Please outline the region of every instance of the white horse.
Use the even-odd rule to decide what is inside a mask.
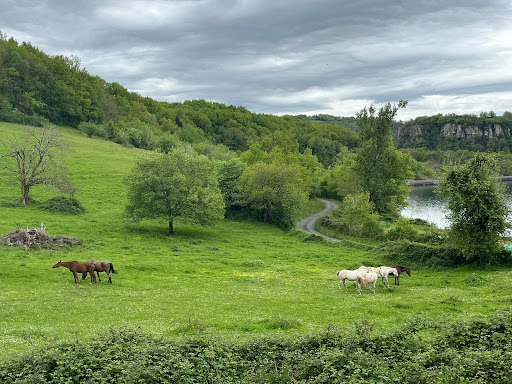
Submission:
[[[357,270],[341,270],[337,272],[337,275],[340,279],[339,289],[342,290],[341,285],[343,285],[347,291],[349,289],[346,287],[345,280],[353,281],[357,281],[357,274],[361,271]]]
[[[389,274],[393,274],[395,277],[395,279],[398,275],[398,272],[396,268],[389,267],[385,266],[381,266],[380,268],[383,285],[384,287],[389,288],[388,276]]]
[[[362,270],[357,273],[357,290],[360,295],[361,293],[361,285],[363,285],[370,284],[369,288],[374,294],[375,292],[375,286],[379,276],[377,273],[373,272],[367,272],[363,270]]]

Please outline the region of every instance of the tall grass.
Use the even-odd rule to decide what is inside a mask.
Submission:
[[[31,348],[59,340],[74,341],[78,347],[94,336],[107,336],[111,327],[138,327],[165,337],[174,337],[185,334],[220,335],[235,339],[249,339],[257,335],[301,335],[326,329],[331,324],[344,328],[364,320],[374,323],[376,329],[396,328],[415,317],[463,319],[485,316],[512,305],[511,275],[508,269],[473,270],[469,268],[443,271],[413,270],[412,277],[402,277],[400,286],[385,290],[379,282],[375,296],[366,290],[358,296],[353,284],[346,293],[338,289],[336,270],[381,262],[378,247],[373,251],[336,245],[323,241],[313,242],[264,224],[226,219],[211,227],[201,227],[179,222],[175,224],[176,236],[168,237],[166,224],[155,221],[132,223],[122,217],[125,201],[124,179],[134,164],[134,158],[140,151],[86,136],[73,129],[58,128],[73,150],[62,160],[80,190],[75,196],[87,210],[81,215],[59,214],[40,209],[35,204],[25,207],[17,205],[18,187],[6,184],[9,180],[3,173],[0,180],[0,235],[20,227],[38,227],[42,221],[50,234],[76,237],[83,240],[83,245],[53,250],[29,250],[0,247],[0,358],[11,358]],[[118,272],[110,286],[105,280],[92,286],[89,279],[76,286],[69,270],[50,268],[59,260],[90,260],[95,258],[111,260]],[[54,191],[40,187],[32,189],[32,198],[42,203],[56,196]],[[23,126],[0,122],[0,135],[17,135]]]

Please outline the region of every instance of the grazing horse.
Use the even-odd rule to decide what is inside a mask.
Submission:
[[[354,270],[341,270],[337,272],[337,275],[340,279],[339,289],[342,290],[341,286],[343,283],[343,285],[348,292],[348,288],[346,287],[345,280],[353,281],[357,281],[357,274],[361,271],[357,270],[353,271]]]
[[[394,266],[391,268],[395,268],[397,271],[397,275],[395,275],[395,285],[399,285],[399,275],[404,272],[406,272],[408,276],[411,276],[411,272],[409,268],[401,266]]]
[[[65,267],[69,269],[73,274],[75,283],[80,283],[77,273],[87,274],[88,271],[91,276],[91,283],[96,283],[96,277],[94,274],[95,267],[94,263],[90,262],[66,261],[60,261],[51,268]]]
[[[372,272],[367,272],[363,270],[363,271],[358,272],[357,277],[357,283],[356,288],[359,294],[361,294],[361,285],[365,285],[369,284],[369,288],[374,294],[375,292],[375,286],[377,281],[380,276],[378,273],[371,271]]]
[[[98,279],[101,283],[100,272],[105,272],[108,276],[108,283],[112,284],[111,275],[113,273],[117,274],[117,272],[114,268],[113,264],[109,261],[105,260],[101,261],[95,259],[90,262],[94,263],[96,274],[97,272]],[[82,275],[82,280],[86,279],[87,273],[90,271],[85,271]]]

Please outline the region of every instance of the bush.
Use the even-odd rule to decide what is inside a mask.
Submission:
[[[453,382],[468,383],[509,382],[512,375],[512,310],[494,313],[490,318],[448,323],[415,319],[393,332],[375,332],[373,324],[366,322],[356,323],[354,328],[345,330],[330,325],[327,332],[292,337],[257,337],[247,341],[228,341],[215,337],[204,337],[200,328],[190,336],[174,339],[159,338],[136,329],[112,329],[104,336],[91,339],[77,347],[74,343],[58,343],[33,351],[18,359],[0,362],[0,383],[58,382],[79,383],[85,382],[104,383],[168,383],[172,382],[195,383],[204,382],[221,383],[365,383],[369,382],[390,383],[436,383]],[[284,329],[298,327],[298,323],[278,318],[264,321],[264,325]],[[423,332],[428,332],[429,337],[423,337]]]
[[[413,242],[406,240],[400,240],[398,241],[388,241],[381,244],[382,257],[390,263],[395,265],[398,264],[405,265],[416,268],[427,268],[454,267],[465,264],[465,259],[461,251],[452,245],[446,244],[430,244]]]
[[[40,204],[39,208],[52,212],[57,213],[61,213],[74,215],[78,215],[84,213],[85,209],[82,205],[77,199],[70,197],[58,196],[60,197],[55,197],[45,202]]]
[[[41,116],[37,115],[28,115],[23,113],[18,110],[14,109],[4,109],[0,108],[0,121],[4,121],[6,122],[32,126],[38,127],[42,127],[49,124],[49,121],[45,118]]]
[[[97,124],[90,122],[80,122],[78,126],[79,131],[86,134],[90,139],[94,136],[92,135],[97,135],[99,131],[99,127]]]
[[[424,243],[437,241],[441,236],[442,230],[438,229],[424,220],[418,219],[408,219],[400,216],[388,230],[386,236],[387,239],[392,241],[399,240],[406,240]]]

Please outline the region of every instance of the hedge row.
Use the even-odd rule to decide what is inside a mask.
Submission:
[[[213,337],[159,338],[136,329],[124,329],[112,330],[108,338],[104,337],[72,343],[60,343],[38,351],[19,359],[0,363],[0,382],[5,383],[294,383],[506,383],[512,382],[512,310],[499,312],[489,319],[452,323],[433,322],[419,318],[409,322],[399,330],[379,335],[368,322],[357,323],[353,329],[343,330],[330,326],[326,333],[297,337],[265,338],[261,337],[245,342],[227,340]]]

